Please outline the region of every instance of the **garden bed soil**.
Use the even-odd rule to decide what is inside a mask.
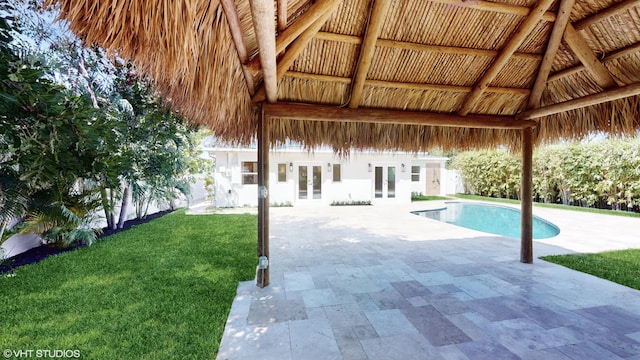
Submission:
[[[0,265],[0,274],[7,273],[20,266],[36,263],[48,257],[77,249],[77,248],[87,246],[86,244],[75,244],[66,248],[58,248],[48,245],[44,245],[34,248],[10,258],[6,259]],[[101,233],[97,235],[98,240],[101,238],[129,229],[134,226],[142,224],[163,216],[174,211],[175,210],[165,210],[148,215],[142,219],[134,219],[126,221],[121,229],[112,229],[104,228]]]

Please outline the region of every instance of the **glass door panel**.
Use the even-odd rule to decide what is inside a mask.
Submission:
[[[321,177],[322,170],[321,166],[313,166],[313,172],[312,176],[313,184],[313,199],[321,199],[321,181],[322,175]]]
[[[383,167],[375,167],[375,173],[374,188],[375,198],[382,198],[383,196]]]
[[[298,173],[299,200],[300,199],[307,199],[308,197],[307,181],[308,179],[307,166],[299,166]]]
[[[395,167],[388,167],[387,178],[387,197],[390,198],[395,198],[395,182],[396,184],[395,177]]]

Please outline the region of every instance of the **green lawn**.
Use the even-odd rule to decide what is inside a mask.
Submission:
[[[640,290],[640,249],[632,249],[628,250],[614,251],[591,254],[578,254],[547,256],[541,259],[551,262],[573,269],[583,272]]]
[[[440,196],[428,195],[412,195],[411,198],[412,201],[425,201],[444,200],[451,200],[454,198]]]
[[[238,282],[253,279],[256,265],[256,217],[252,215],[185,215],[182,210],[103,239],[94,245],[47,259],[37,264],[17,268],[14,276],[0,276],[0,345],[3,349],[64,349],[79,350],[83,359],[211,359],[215,358]]]

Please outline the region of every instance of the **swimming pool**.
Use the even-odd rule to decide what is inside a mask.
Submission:
[[[502,206],[483,204],[456,202],[446,202],[446,208],[433,210],[415,211],[412,213],[459,226],[471,229],[508,237],[520,238],[521,234],[521,213],[518,209]],[[533,239],[541,239],[550,238],[558,235],[560,231],[557,226],[541,218],[533,216]]]

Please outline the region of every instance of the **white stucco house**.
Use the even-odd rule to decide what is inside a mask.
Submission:
[[[292,146],[281,149],[271,150],[269,160],[269,201],[272,206],[285,205],[325,204],[363,202],[370,202],[374,205],[381,203],[410,203],[412,192],[427,195],[445,195],[447,190],[445,164],[447,158],[434,156],[401,152],[370,152],[352,151],[348,158],[339,157],[327,148],[310,152],[302,148]],[[257,149],[213,147],[203,149],[205,155],[215,162],[215,207],[234,207],[257,206]]]

